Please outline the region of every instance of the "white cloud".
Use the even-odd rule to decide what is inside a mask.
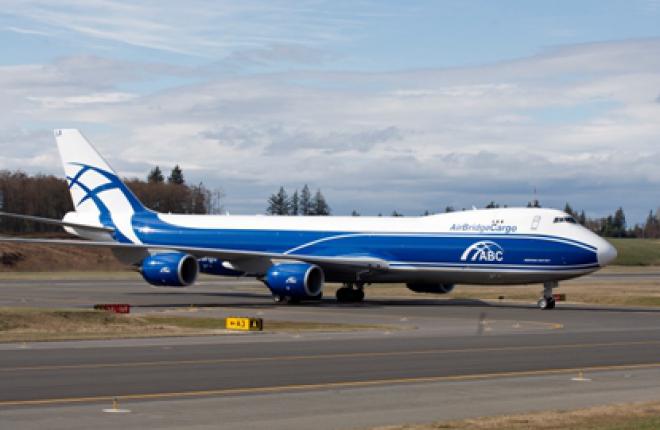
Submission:
[[[50,36],[50,34],[46,32],[37,30],[17,27],[11,26],[9,26],[4,28],[5,30],[20,34],[31,35],[46,36]]]
[[[103,93],[92,93],[83,95],[64,97],[42,97],[28,96],[27,100],[40,103],[43,108],[48,109],[63,109],[83,105],[118,103],[126,102],[135,99],[137,95],[133,94],[120,92],[107,92]]]
[[[536,187],[543,203],[562,206],[566,200],[597,215],[622,204],[640,221],[650,208],[658,206],[660,117],[660,39],[580,45],[550,50],[534,57],[478,67],[374,73],[304,71],[245,75],[219,73],[210,68],[196,70],[157,64],[123,62],[95,57],[71,57],[45,65],[0,66],[0,106],[6,114],[0,119],[0,130],[42,130],[57,126],[81,126],[124,175],[143,175],[152,163],[167,167],[180,162],[190,179],[225,186],[231,213],[263,211],[262,201],[280,185],[321,187],[337,211],[347,213],[354,208],[363,213],[388,213],[395,209],[413,214],[449,206],[468,207],[494,200],[510,204],[525,204]],[[0,159],[0,167],[11,168],[21,165],[57,172],[52,164],[35,162],[35,146],[20,147],[31,136],[15,132],[0,144],[13,146],[13,153]],[[123,90],[123,86],[137,81],[184,75],[195,81],[145,95]],[[271,60],[271,52],[256,51],[242,59],[248,62]]]
[[[276,0],[269,2],[248,2],[191,0],[184,2],[164,2],[153,0],[138,2],[123,0],[30,0],[4,0],[3,13],[31,22],[34,27],[52,29],[102,41],[206,58],[218,58],[239,50],[248,50],[252,56],[264,46],[273,45],[277,51],[286,46],[311,45],[344,38],[347,30],[357,31],[360,13],[357,5],[343,15],[324,13],[324,5],[312,0],[295,2],[284,0]],[[300,33],[305,35],[304,41],[300,39]],[[290,52],[286,55],[298,55]]]

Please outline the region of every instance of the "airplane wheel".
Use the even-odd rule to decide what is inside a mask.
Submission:
[[[365,295],[363,291],[359,289],[355,289],[346,287],[341,287],[343,288],[338,289],[336,293],[336,298],[339,303],[354,303],[363,301]]]
[[[555,307],[556,302],[554,298],[552,298],[548,300],[548,305],[547,309],[554,309]]]
[[[342,287],[337,290],[336,294],[336,298],[339,303],[348,303],[353,301],[352,298],[352,288]]]
[[[537,303],[537,305],[540,309],[544,310],[549,309],[554,309],[555,307],[555,302],[554,298],[541,298]]]
[[[274,294],[273,297],[273,301],[278,304],[296,304],[300,303],[300,299],[289,296]]]

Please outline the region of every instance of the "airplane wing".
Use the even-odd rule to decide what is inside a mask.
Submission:
[[[322,266],[330,266],[334,268],[353,269],[387,270],[389,266],[387,261],[379,258],[367,256],[319,256],[299,254],[290,254],[267,252],[195,247],[171,245],[137,244],[106,241],[73,240],[63,239],[41,239],[10,237],[0,237],[0,243],[45,244],[50,245],[99,247],[119,250],[170,251],[186,252],[197,257],[213,257],[227,261],[258,258],[295,261],[302,261]]]

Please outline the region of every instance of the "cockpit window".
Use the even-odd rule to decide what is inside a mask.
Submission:
[[[553,222],[556,223],[562,223],[566,222],[568,223],[577,224],[577,222],[574,217],[569,216],[565,216],[567,217],[556,217]]]

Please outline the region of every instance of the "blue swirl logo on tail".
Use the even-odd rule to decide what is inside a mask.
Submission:
[[[91,200],[99,212],[99,221],[105,226],[114,228],[116,239],[122,242],[135,242],[136,238],[131,225],[131,219],[134,214],[143,213],[148,211],[114,172],[110,172],[100,168],[82,163],[70,162],[69,165],[81,167],[73,176],[67,176],[69,189],[76,187],[83,191],[82,197],[78,197],[78,201],[73,200],[76,210],[84,210],[83,203]],[[99,183],[98,174],[104,179],[103,183],[93,187],[89,185],[91,181]],[[102,196],[102,193],[118,189],[121,196],[117,194]],[[96,179],[86,178],[86,174],[96,175]]]
[[[95,204],[102,214],[110,212],[110,208],[108,208],[98,196],[102,192],[114,189],[119,189],[125,197],[135,212],[141,212],[145,210],[144,206],[140,202],[119,178],[115,174],[96,167],[80,163],[71,162],[70,165],[75,165],[81,167],[74,177],[66,176],[69,181],[69,190],[74,186],[78,186],[85,192],[85,196],[78,202],[75,202],[76,208],[89,199],[92,199]],[[87,171],[93,171],[98,173],[108,180],[109,182],[98,186],[93,189],[88,188],[80,179]]]

